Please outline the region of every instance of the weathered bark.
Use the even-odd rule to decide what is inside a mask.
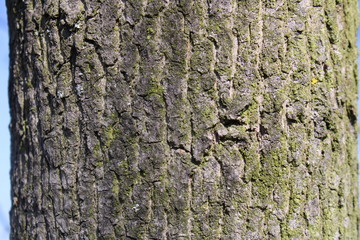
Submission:
[[[282,239],[358,239],[357,161],[356,154],[356,107],[357,75],[356,56],[357,0],[199,0],[195,1],[181,0],[7,0],[11,38],[11,69],[10,86],[12,150],[12,182],[11,239]]]

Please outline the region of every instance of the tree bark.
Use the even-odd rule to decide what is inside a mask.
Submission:
[[[357,1],[347,0],[199,0],[195,1],[179,0],[7,0],[10,29],[11,53],[10,87],[12,151],[11,179],[12,183],[11,239],[252,239],[359,239],[359,229],[357,173],[357,68],[356,59]]]

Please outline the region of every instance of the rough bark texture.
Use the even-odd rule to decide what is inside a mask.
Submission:
[[[358,239],[357,163],[356,152],[356,106],[357,76],[356,55],[357,1],[347,0],[132,0],[7,0],[11,38],[11,69],[10,86],[12,149],[12,182],[11,239],[274,239]]]

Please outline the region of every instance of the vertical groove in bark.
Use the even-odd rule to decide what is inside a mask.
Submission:
[[[114,1],[60,0],[7,1],[10,28],[11,56],[10,98],[12,121],[12,189],[13,207],[11,213],[12,239],[315,239],[358,239],[356,134],[356,103],[357,75],[355,38],[357,25],[356,1],[345,0],[261,1],[210,0],[184,1],[118,0]]]

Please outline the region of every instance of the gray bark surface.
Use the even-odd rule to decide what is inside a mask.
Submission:
[[[356,138],[357,134],[357,69],[356,58],[357,0],[199,0],[195,1],[179,0],[7,0],[10,29],[11,63],[10,76],[11,130],[12,138],[11,175],[12,187],[11,240],[44,239],[276,239],[359,239]]]

